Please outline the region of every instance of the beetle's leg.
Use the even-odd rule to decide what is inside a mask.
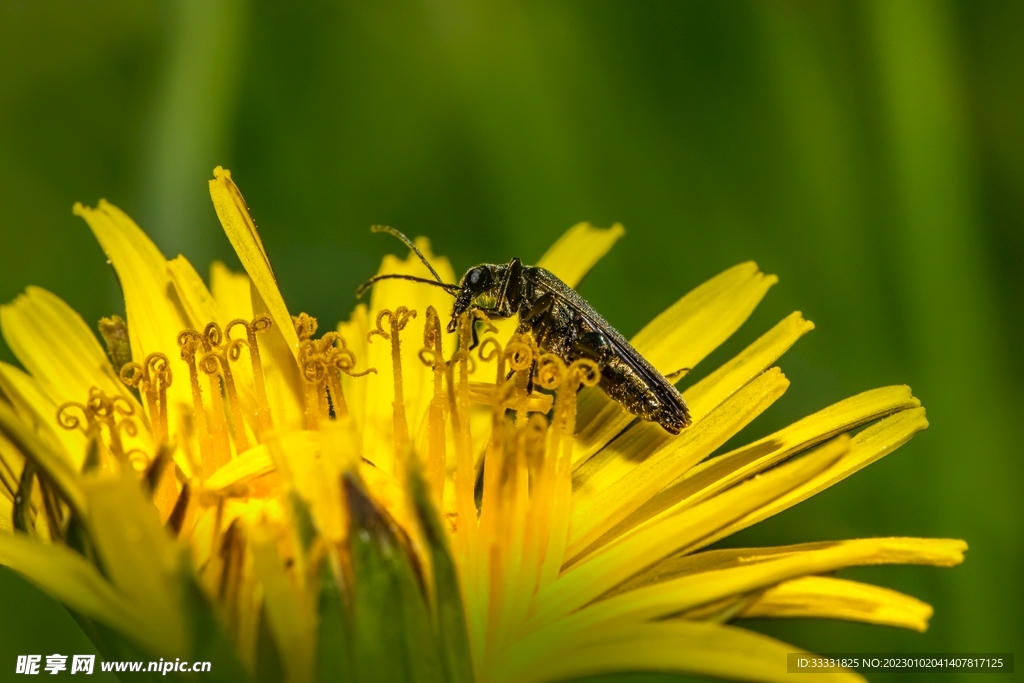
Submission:
[[[473,310],[484,314],[489,320],[505,319],[511,316],[513,312],[507,311],[503,311],[496,306],[490,308],[478,306],[474,306]],[[476,326],[477,321],[474,321],[472,328],[472,344],[469,349],[476,348],[479,342]]]
[[[688,373],[692,368],[685,367],[670,373],[667,373],[663,376],[671,382],[674,383],[680,379]]]
[[[520,327],[527,326],[522,331],[530,329],[534,322],[550,313],[554,303],[554,298],[550,293],[546,293],[537,299],[525,314],[520,316]]]
[[[508,317],[518,308],[521,298],[523,278],[522,264],[518,257],[514,257],[509,263],[502,281],[499,286],[494,309],[502,313],[501,317]]]
[[[520,313],[520,319],[517,331],[520,333],[533,332],[536,342],[541,348],[545,348],[545,339],[549,326],[549,320],[554,304],[554,297],[548,293],[538,298],[528,310]]]
[[[470,325],[471,335],[471,342],[469,347],[469,351],[475,349],[479,344],[479,336],[477,326],[477,321],[473,320]]]

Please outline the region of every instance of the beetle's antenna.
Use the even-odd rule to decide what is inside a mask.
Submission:
[[[371,227],[371,232],[377,233],[384,232],[392,235],[399,239],[415,253],[421,261],[427,268],[437,281],[438,283],[445,284],[442,279],[433,267],[420,251],[409,238],[399,231],[389,226],[377,225]]]
[[[356,290],[356,297],[360,298],[370,286],[381,280],[392,279],[401,279],[439,287],[443,289],[452,296],[456,296],[456,292],[460,291],[460,286],[448,284],[442,282],[414,276],[402,274],[384,274],[375,276],[364,283]]]

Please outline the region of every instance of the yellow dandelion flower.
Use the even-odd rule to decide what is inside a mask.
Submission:
[[[251,215],[229,173],[218,168],[210,185],[214,206],[246,273],[214,264],[208,286],[185,258],[166,259],[127,215],[103,200],[94,209],[75,205],[108,255],[123,288],[127,322],[113,316],[98,325],[105,351],[84,321],[55,295],[34,287],[0,310],[0,327],[23,369],[0,363],[0,562],[24,574],[73,610],[107,659],[178,658],[209,661],[221,679],[443,681],[489,683],[538,683],[603,672],[659,669],[765,682],[786,678],[786,654],[797,649],[732,624],[749,617],[825,617],[925,630],[932,607],[895,591],[831,576],[844,567],[880,564],[957,565],[967,547],[961,540],[872,538],[768,548],[707,549],[717,541],[802,501],[891,452],[927,425],[923,409],[906,386],[886,387],[851,397],[753,443],[719,454],[720,447],[786,392],[788,381],[773,363],[813,325],[794,312],[717,370],[682,390],[693,422],[677,435],[635,418],[595,386],[600,368],[588,361],[564,362],[515,329],[515,321],[463,316],[453,333],[440,321],[452,304],[445,290],[398,279],[380,280],[349,320],[323,333],[313,317],[288,311]],[[776,279],[745,262],[690,292],[636,335],[631,344],[661,373],[694,367],[741,326]],[[573,287],[623,232],[580,224],[563,236],[539,263]],[[379,274],[432,275],[417,258],[386,257]],[[455,282],[451,266],[421,239],[416,245],[444,281]],[[855,680],[846,672],[811,678]]]

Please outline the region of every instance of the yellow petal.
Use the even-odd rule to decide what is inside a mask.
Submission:
[[[744,548],[713,550],[691,554],[677,553],[654,564],[609,592],[605,597],[615,596],[640,588],[669,581],[675,578],[758,564],[783,558],[799,556],[812,559],[819,551],[831,551],[842,546],[854,547],[856,561],[851,566],[898,564],[909,564],[947,567],[959,564],[967,547],[962,540],[894,537],[840,541],[817,542],[762,548]]]
[[[829,469],[797,488],[777,498],[751,514],[714,534],[699,544],[703,547],[787,509],[831,486],[891,452],[911,439],[914,434],[928,426],[923,407],[900,412],[865,428],[851,440],[849,452]]]
[[[234,458],[218,469],[203,482],[204,489],[214,492],[221,492],[238,485],[245,484],[259,477],[274,471],[275,465],[266,444],[260,444],[251,448]]]
[[[733,334],[747,318],[777,279],[774,275],[763,275],[752,261],[731,268],[693,290],[652,321],[631,340],[631,344],[659,371],[666,374],[693,367]],[[633,416],[607,397],[598,388],[584,390],[580,395],[577,420],[578,430],[576,448],[579,452],[573,461],[584,461],[604,446],[632,420]]]
[[[624,623],[648,620],[677,613],[724,598],[762,589],[802,576],[832,572],[847,567],[897,562],[948,566],[958,564],[962,559],[966,543],[945,539],[864,539],[825,544],[803,552],[773,553],[768,549],[768,559],[687,574],[673,579],[622,592],[594,603],[556,624],[565,632],[600,629],[617,622]]]
[[[317,524],[320,535],[333,543],[341,542],[347,534],[348,522],[347,511],[342,502],[341,476],[345,468],[359,461],[359,455],[355,453],[353,440],[346,428],[336,424],[325,425],[323,430],[299,432],[282,441],[283,449],[289,462],[289,468],[297,491],[306,502]]]
[[[69,607],[121,633],[128,634],[155,653],[164,651],[159,630],[148,627],[131,602],[104,579],[97,569],[80,555],[62,545],[44,544],[27,536],[0,533],[0,563],[18,572]]]
[[[933,609],[928,604],[910,596],[888,589],[863,583],[830,577],[807,576],[784,582],[771,588],[759,596],[736,616],[743,618],[825,618],[855,621],[906,628],[922,632],[926,631]]]
[[[242,318],[250,321],[253,317],[250,290],[250,280],[245,274],[233,272],[220,261],[214,261],[211,266],[210,281],[210,289],[215,300],[228,319]]]
[[[8,387],[13,388],[26,406],[32,405],[38,416],[29,422],[42,425],[36,430],[53,445],[59,443],[69,449],[66,453],[77,469],[84,459],[84,434],[73,435],[58,426],[57,408],[68,401],[84,404],[88,400],[91,388],[98,388],[110,396],[121,396],[132,408],[136,425],[140,428],[135,436],[123,432],[126,450],[139,449],[147,453],[152,453],[152,441],[142,408],[117,377],[105,354],[85,323],[71,307],[50,292],[32,286],[10,304],[0,307],[0,322],[9,345],[32,376],[32,382],[28,383],[17,372],[5,371]]]
[[[294,357],[298,349],[298,339],[288,310],[280,291],[268,257],[261,240],[256,225],[238,188],[233,182],[229,171],[218,166],[214,171],[214,179],[209,182],[210,192],[216,211],[227,236],[239,257],[255,288],[261,296],[274,323],[274,327],[281,333]]]
[[[671,484],[652,497],[605,535],[613,537],[668,508],[680,509],[692,505],[732,486],[739,482],[827,439],[896,412],[919,406],[919,402],[905,385],[871,390],[837,403],[757,441],[701,463],[688,470]]]
[[[167,262],[167,270],[192,328],[201,332],[209,322],[216,322],[223,327],[228,321],[223,315],[218,304],[190,262],[184,256],[180,256]]]
[[[84,218],[92,230],[115,270],[123,291],[133,361],[141,363],[151,353],[159,352],[168,356],[175,380],[168,389],[169,405],[191,402],[188,382],[180,379],[188,377],[186,365],[181,361],[177,341],[177,334],[188,326],[187,318],[173,297],[165,258],[140,228],[122,211],[105,200],[101,200],[95,209],[75,204],[74,213]]]
[[[547,624],[579,608],[635,574],[658,558],[690,545],[739,519],[812,478],[834,463],[847,449],[849,438],[841,437],[805,457],[786,464],[728,491],[713,499],[682,513],[663,513],[569,567],[554,583],[536,596],[538,608],[531,622],[533,628]]]
[[[676,436],[671,436],[658,425],[639,421],[601,452],[578,469],[574,475],[573,511],[567,557],[573,557],[635,510],[671,481],[711,453],[768,407],[785,392],[789,382],[776,367],[752,381],[701,420],[696,422]]]
[[[667,373],[686,367],[691,368],[730,336],[746,320],[770,287],[778,281],[776,276],[762,274],[755,263],[749,262],[736,266],[698,287],[656,318],[632,339],[633,346],[660,371]]]
[[[260,344],[266,360],[264,367],[268,395],[275,425],[280,428],[286,425],[297,426],[302,424],[302,407],[304,403],[304,389],[296,360],[299,342],[290,314],[282,296],[255,223],[239,190],[232,180],[230,172],[218,166],[214,171],[214,179],[209,182],[211,197],[223,228],[251,281],[252,312],[256,314],[265,313],[271,317],[274,325],[261,337]]]
[[[0,324],[9,346],[23,366],[32,376],[40,388],[54,404],[59,405],[67,401],[85,402],[92,387],[100,388],[109,395],[128,394],[127,390],[117,378],[106,355],[87,325],[74,310],[54,294],[37,287],[31,287],[9,304],[0,307]],[[49,418],[56,421],[55,414]]]
[[[802,336],[814,328],[814,324],[804,319],[799,311],[788,316],[734,358],[685,391],[684,395],[693,420],[698,420],[768,368],[780,357]]]
[[[122,429],[122,440],[126,451],[139,450],[145,453],[153,453],[152,439],[144,410],[116,375],[104,352],[80,316],[58,297],[40,288],[30,287],[13,302],[0,309],[0,320],[9,343],[27,370],[32,373],[31,381],[12,368],[2,370],[6,387],[20,399],[16,403],[34,412],[33,418],[24,417],[40,439],[69,462],[77,472],[85,457],[85,436],[62,428],[57,417],[58,408],[67,402],[86,403],[93,387],[125,401],[132,416],[126,419],[139,428],[133,433]]]
[[[279,524],[284,517],[278,497],[266,497],[250,496],[246,498],[226,497],[222,504],[206,507],[200,512],[190,535],[192,558],[192,567],[208,567],[210,562],[218,562],[212,555],[221,548],[215,541],[215,532],[221,541],[227,530],[237,522],[236,529],[240,529],[243,521],[250,525],[258,522],[262,524]],[[209,577],[209,570],[205,569],[204,574]]]
[[[304,413],[305,409],[304,386],[299,366],[283,330],[275,323],[271,328],[261,335],[258,342],[260,350],[268,401],[274,426],[280,431],[286,428],[299,429],[304,425]],[[252,305],[254,317],[262,314],[271,315],[270,311],[253,281],[251,288]],[[289,323],[288,330],[295,334],[294,326]]]
[[[166,533],[151,502],[143,495],[140,484],[130,472],[121,476],[90,477],[84,481],[89,503],[87,522],[90,533],[107,575],[122,594],[154,624],[158,624],[162,635],[162,652],[182,653],[189,644],[180,586],[180,556],[174,543]]]
[[[17,492],[18,481],[22,478],[22,470],[25,466],[25,457],[9,439],[0,432],[0,502],[5,501],[13,504],[14,496]],[[3,528],[8,528],[12,518],[8,515],[5,522],[9,525]],[[9,513],[12,511],[10,507],[5,507],[4,511]],[[3,515],[0,515],[0,519],[4,519]]]
[[[25,461],[23,454],[0,431],[0,531],[11,531],[13,527],[14,500],[17,492]]]
[[[225,332],[231,319],[226,316],[192,265],[182,255],[168,262],[167,267],[176,291],[193,329],[202,331],[208,323],[216,321]],[[257,408],[252,367],[245,357],[241,362],[231,363],[231,372],[240,406],[250,432],[255,433],[258,429]],[[237,332],[231,336],[238,338]]]
[[[13,532],[12,518],[13,512],[13,496],[8,496],[6,487],[4,489],[4,495],[0,497],[0,534]]]
[[[17,368],[0,362],[0,392],[8,397],[17,414],[28,424],[33,425],[38,436],[52,444],[55,451],[64,453],[75,472],[80,470],[84,460],[87,440],[85,434],[80,430],[67,430],[57,427],[56,417],[58,405],[42,392],[36,380]]]
[[[621,224],[617,223],[608,229],[596,228],[584,221],[572,227],[549,248],[536,265],[550,271],[570,287],[575,288],[598,260],[604,256],[625,232]]]
[[[177,334],[184,326],[180,312],[174,309],[168,294],[169,280],[166,271],[166,260],[158,249],[139,227],[122,210],[102,199],[96,208],[86,207],[80,204],[74,206],[74,213],[84,218],[92,230],[115,270],[124,293],[133,358],[139,360],[156,350],[170,355],[175,348]]]
[[[80,512],[86,510],[86,500],[80,487],[78,473],[72,466],[67,455],[62,451],[55,447],[51,440],[43,438],[7,403],[0,401],[0,430],[18,451],[34,459],[72,508]]]
[[[787,654],[801,652],[798,648],[746,630],[712,623],[677,621],[665,621],[645,624],[631,624],[592,632],[570,644],[557,635],[546,643],[517,644],[503,658],[493,679],[496,683],[536,683],[567,680],[585,676],[624,671],[654,671],[688,673],[732,680],[791,683],[794,675],[787,672]],[[799,680],[817,683],[862,681],[862,677],[852,673],[800,673]]]

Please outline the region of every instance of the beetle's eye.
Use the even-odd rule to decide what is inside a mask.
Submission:
[[[470,284],[475,285],[479,283],[482,278],[482,269],[476,268],[471,270],[468,276],[468,280]]]

